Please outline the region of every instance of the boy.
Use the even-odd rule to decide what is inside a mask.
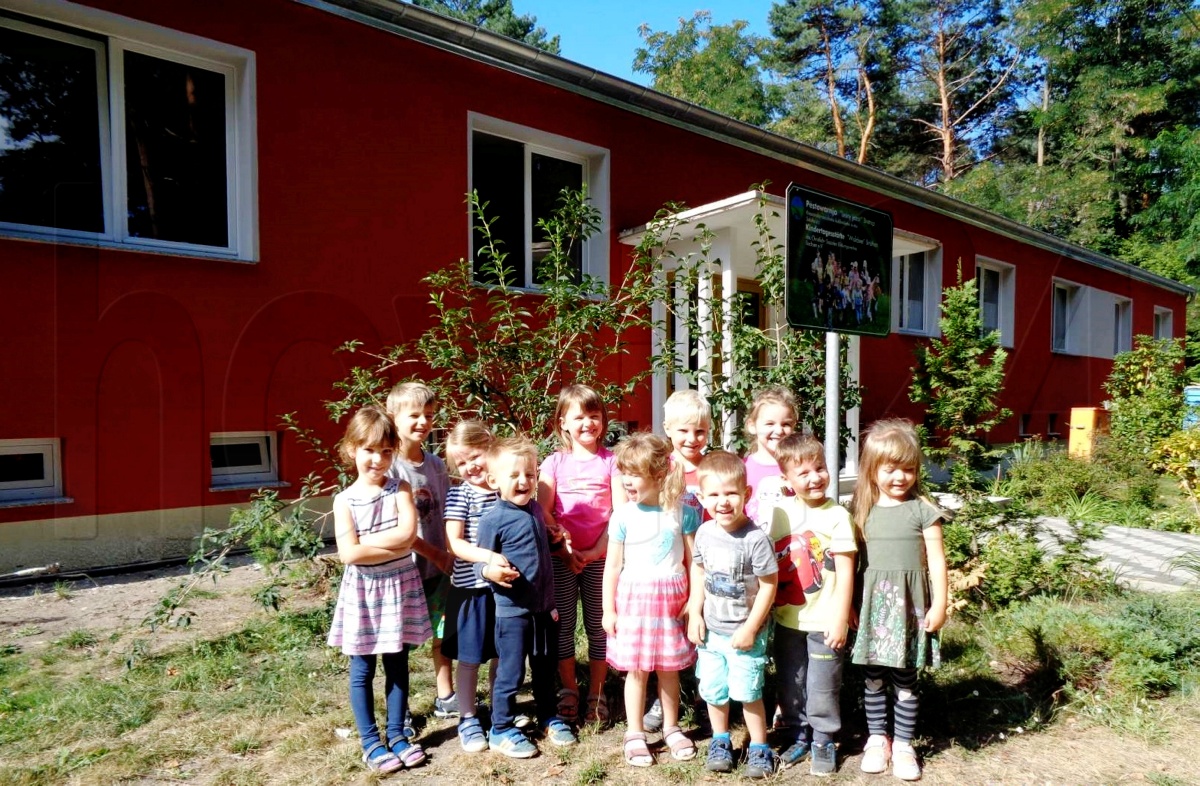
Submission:
[[[512,758],[530,758],[539,751],[515,725],[516,694],[524,677],[525,658],[529,658],[537,713],[547,740],[557,746],[573,745],[578,741],[569,726],[555,715],[557,700],[552,676],[557,671],[558,617],[554,599],[551,551],[541,509],[535,498],[538,471],[536,446],[520,437],[499,440],[488,453],[487,483],[499,491],[500,499],[478,522],[478,546],[504,556],[511,567],[505,567],[496,559],[474,565],[476,574],[492,582],[495,599],[495,644],[499,660],[493,687],[493,715],[488,747]]]
[[[836,772],[835,736],[840,729],[839,694],[842,680],[843,650],[847,637],[853,593],[856,543],[848,512],[825,494],[830,479],[821,442],[796,432],[780,442],[776,454],[784,479],[796,496],[785,498],[774,511],[770,534],[779,563],[779,583],[773,612],[775,621],[774,655],[780,684],[781,724],[794,735],[794,742],[780,754],[785,767],[794,765],[811,752],[810,773],[823,777]]]
[[[418,517],[418,540],[413,544],[414,558],[421,573],[433,634],[431,653],[435,672],[437,693],[434,704],[434,716],[441,718],[458,717],[457,699],[454,693],[451,664],[441,653],[441,642],[444,632],[444,615],[449,586],[449,574],[453,567],[453,556],[449,553],[444,520],[444,510],[449,487],[448,471],[440,458],[423,450],[423,443],[433,426],[435,397],[430,387],[418,382],[405,382],[394,386],[387,399],[386,408],[398,429],[400,444],[390,474],[411,484]],[[411,731],[411,723],[406,720],[406,737]]]
[[[741,701],[750,741],[744,774],[757,779],[771,776],[776,768],[776,759],[767,742],[767,724],[762,696],[766,659],[767,621],[776,590],[777,565],[768,536],[745,515],[744,506],[749,492],[744,461],[733,454],[721,450],[708,453],[698,466],[701,501],[711,520],[703,522],[695,537],[688,616],[690,638],[699,648],[696,668],[700,694],[707,704],[713,732],[705,767],[712,772],[729,772],[735,766],[729,728],[729,700]]]

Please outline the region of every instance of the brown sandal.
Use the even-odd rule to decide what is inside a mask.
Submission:
[[[670,749],[672,758],[677,761],[685,761],[693,759],[697,752],[693,742],[686,735],[679,726],[672,726],[663,729],[663,739]]]
[[[649,767],[654,763],[654,759],[650,752],[646,743],[646,734],[639,732],[628,732],[624,735],[623,750],[625,762],[633,767]]]

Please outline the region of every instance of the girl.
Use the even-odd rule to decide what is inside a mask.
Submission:
[[[376,407],[365,407],[353,415],[338,449],[342,459],[355,467],[358,479],[334,498],[333,508],[338,555],[345,567],[328,641],[350,656],[350,702],[364,752],[363,760],[371,770],[384,773],[421,764],[425,759],[424,751],[403,736],[409,691],[408,648],[422,643],[432,635],[420,576],[409,550],[416,536],[416,511],[409,483],[387,476],[400,438],[389,414]],[[387,742],[382,741],[375,721],[373,685],[377,656],[382,659],[385,678]]]
[[[475,577],[472,563],[483,562],[511,568],[503,556],[478,546],[477,528],[480,517],[493,506],[499,495],[486,484],[486,456],[495,439],[490,429],[480,421],[464,421],[457,424],[446,439],[447,455],[463,482],[450,488],[445,509],[447,537],[450,548],[455,557],[446,609],[446,634],[441,648],[445,657],[458,662],[455,686],[461,720],[457,726],[461,747],[467,752],[479,752],[488,749],[487,737],[476,713],[476,698],[478,671],[481,664],[491,662],[490,675],[496,674],[496,652],[494,640],[495,608],[493,595],[488,580]]]
[[[747,478],[750,495],[745,507],[745,514],[766,532],[770,531],[773,510],[786,493],[781,470],[775,458],[775,451],[780,441],[795,430],[798,418],[798,404],[792,392],[781,386],[772,386],[756,392],[746,422],[747,431],[754,443],[754,449],[745,459]]]
[[[574,635],[577,618],[577,606],[582,601],[584,624],[587,633],[590,683],[585,722],[606,724],[610,717],[603,689],[607,673],[605,632],[602,623],[603,609],[602,592],[608,521],[614,506],[625,502],[613,454],[602,444],[608,428],[603,401],[593,389],[582,385],[571,385],[561,390],[554,416],[561,449],[547,458],[540,467],[538,499],[544,511],[551,542],[566,538],[567,551],[553,555],[555,602],[560,615],[559,672],[563,687],[559,692],[558,716],[569,722],[577,722],[579,695],[575,669]]]
[[[641,716],[650,671],[656,672],[663,717],[663,738],[675,760],[693,759],[697,750],[678,725],[679,671],[691,665],[696,657],[681,617],[688,599],[688,577],[694,534],[701,522],[696,510],[682,503],[684,474],[681,462],[671,462],[672,443],[662,437],[638,432],[616,446],[616,461],[628,502],[614,511],[608,528],[609,548],[604,575],[603,626],[608,635],[608,664],[627,673],[624,690],[628,729],[624,737],[624,759],[629,765],[643,767],[652,764]]]
[[[947,612],[947,571],[941,528],[942,512],[922,495],[919,478],[922,455],[918,438],[911,421],[895,419],[875,422],[863,436],[858,485],[851,504],[857,534],[864,545],[862,599],[859,615],[859,632],[852,653],[852,663],[865,665],[865,704],[869,734],[861,766],[865,773],[885,772],[890,757],[894,775],[903,780],[919,780],[921,772],[912,744],[918,709],[917,670],[924,665],[936,666],[941,662],[936,632],[945,624]],[[890,741],[887,734],[887,681],[894,686],[894,738]]]

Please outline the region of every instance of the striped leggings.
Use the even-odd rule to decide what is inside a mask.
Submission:
[[[575,633],[577,622],[577,610],[582,604],[584,624],[588,640],[588,660],[605,660],[607,639],[603,626],[603,577],[605,566],[605,557],[587,564],[579,574],[574,574],[558,557],[552,557],[555,602],[559,615],[560,632],[558,644],[558,660],[575,659]]]
[[[889,681],[894,689],[893,715],[894,719],[894,741],[910,744],[914,736],[919,702],[917,691],[917,668],[893,668],[884,666],[868,665],[864,667],[865,681],[865,692],[864,701],[869,734],[887,736],[888,729],[887,685]]]

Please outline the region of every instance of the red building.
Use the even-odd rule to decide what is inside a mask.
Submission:
[[[499,214],[524,217],[509,229],[530,260],[529,228],[546,192],[585,181],[603,216],[603,232],[585,248],[580,265],[613,281],[629,260],[628,236],[669,200],[697,206],[717,235],[730,282],[746,277],[747,189],[768,180],[779,193],[790,182],[889,212],[895,221],[893,281],[902,281],[890,337],[857,342],[863,424],[885,414],[918,415],[906,398],[913,345],[936,330],[937,296],[961,260],[966,274],[980,277],[985,316],[1011,351],[1004,404],[1017,413],[996,439],[1064,431],[1070,407],[1098,404],[1114,351],[1129,347],[1134,334],[1183,336],[1186,287],[860,166],[560,58],[391,0],[175,0],[92,0],[87,5],[50,0],[7,0],[0,12],[0,77],[22,75],[0,86],[0,255],[3,286],[0,429],[0,572],[57,561],[70,568],[151,560],[185,552],[200,526],[221,524],[259,486],[295,487],[311,466],[301,447],[278,431],[279,414],[292,411],[335,436],[320,406],[346,368],[332,350],[350,338],[374,347],[399,343],[422,332],[430,311],[418,280],[429,271],[470,253],[471,227],[463,196],[472,186],[490,189]],[[658,380],[655,394],[625,403],[621,417],[651,426],[669,380]]]

